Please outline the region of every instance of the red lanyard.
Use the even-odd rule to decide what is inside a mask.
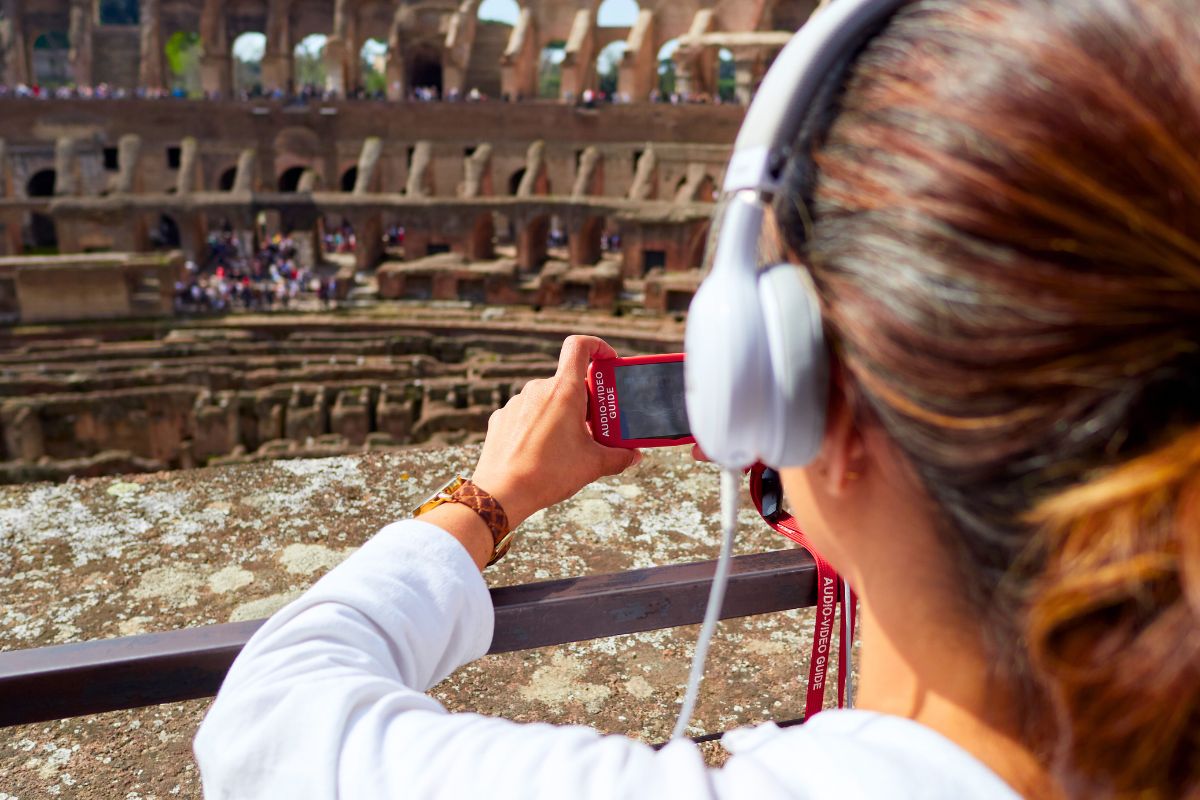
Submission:
[[[815,561],[817,576],[817,603],[805,714],[806,720],[823,709],[828,667],[833,645],[833,629],[839,601],[843,607],[839,622],[838,708],[844,706],[848,670],[847,653],[853,642],[857,603],[857,599],[852,590],[848,592],[849,606],[847,610],[843,597],[846,587],[833,568],[814,548],[793,517],[779,509],[772,513],[763,513],[764,472],[767,468],[760,464],[752,468],[750,474],[750,493],[756,508],[769,526],[810,553]]]

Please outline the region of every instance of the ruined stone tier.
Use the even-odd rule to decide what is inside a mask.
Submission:
[[[246,236],[293,230],[304,253],[320,252],[320,234],[330,226],[351,225],[359,240],[350,272],[372,269],[387,257],[413,263],[444,252],[455,255],[457,263],[394,268],[379,278],[382,296],[446,299],[474,293],[487,302],[550,305],[569,302],[610,309],[624,282],[696,269],[702,262],[715,190],[719,186],[741,111],[725,107],[616,107],[597,113],[556,106],[456,104],[368,115],[362,107],[290,110],[280,107],[182,102],[164,115],[156,103],[10,102],[13,112],[0,118],[0,254],[18,254],[35,247],[72,253],[180,248],[188,260],[204,263],[210,231],[227,226]],[[662,311],[684,309],[691,289],[677,280],[646,289],[647,306]],[[548,244],[552,232],[564,242],[560,268],[533,288],[527,282],[551,256]],[[383,233],[404,230],[403,248],[388,253]],[[675,138],[675,143],[627,138],[642,135]],[[540,122],[546,123],[544,138],[531,140]],[[224,108],[231,114],[219,122],[212,112]]]
[[[677,91],[693,95],[716,95],[718,53],[722,48],[734,65],[737,98],[745,103],[777,50],[818,4],[816,0],[641,0],[632,16],[614,25],[599,0],[526,0],[506,3],[500,14],[480,9],[480,0],[428,0],[420,3],[326,0],[141,0],[131,2],[84,0],[5,0],[1,17],[5,45],[0,70],[9,85],[59,80],[85,86],[98,85],[159,90],[171,84],[165,44],[178,33],[197,37],[200,47],[199,82],[205,93],[230,98],[238,87],[233,47],[238,37],[251,31],[266,37],[257,79],[263,91],[290,91],[304,79],[296,74],[295,46],[311,34],[327,36],[322,53],[326,91],[345,94],[363,85],[363,46],[372,39],[384,48],[378,68],[389,99],[405,99],[415,88],[434,87],[449,97],[477,90],[488,95],[531,98],[539,95],[539,63],[548,46],[560,51],[561,76],[556,95],[569,99],[599,86],[597,62],[602,51],[615,43],[622,44],[616,64],[616,94],[640,102],[659,86],[659,68],[665,52],[673,65]]]
[[[0,355],[0,483],[193,467],[208,464],[349,453],[426,443],[455,444],[482,440],[489,417],[529,380],[554,374],[560,337],[446,330],[447,336],[413,330],[291,329],[275,321],[270,335],[246,329],[179,329],[159,339],[123,341],[51,339],[26,341]],[[672,348],[655,340],[650,349]]]

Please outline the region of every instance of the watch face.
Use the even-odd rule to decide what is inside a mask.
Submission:
[[[446,501],[447,496],[451,494],[459,488],[463,483],[465,479],[460,475],[456,475],[444,485],[438,489],[417,507],[413,512],[413,516],[419,516],[440,505]]]

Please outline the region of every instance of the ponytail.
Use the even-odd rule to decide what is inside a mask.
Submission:
[[[1154,452],[1133,460],[1040,503],[1028,517],[1046,536],[1047,567],[1035,587],[1026,626],[1031,654],[1055,708],[1059,749],[1054,764],[1073,796],[1160,797],[1200,797],[1200,582],[1200,427],[1190,430]]]

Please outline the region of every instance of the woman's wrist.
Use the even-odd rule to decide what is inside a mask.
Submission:
[[[533,498],[529,497],[529,493],[520,490],[520,482],[483,473],[477,470],[472,476],[471,482],[490,495],[500,504],[508,520],[510,530],[514,530],[530,516],[541,509]]]
[[[481,572],[491,558],[494,547],[492,532],[482,518],[472,508],[456,503],[444,503],[420,515],[419,520],[439,526],[462,544]]]

